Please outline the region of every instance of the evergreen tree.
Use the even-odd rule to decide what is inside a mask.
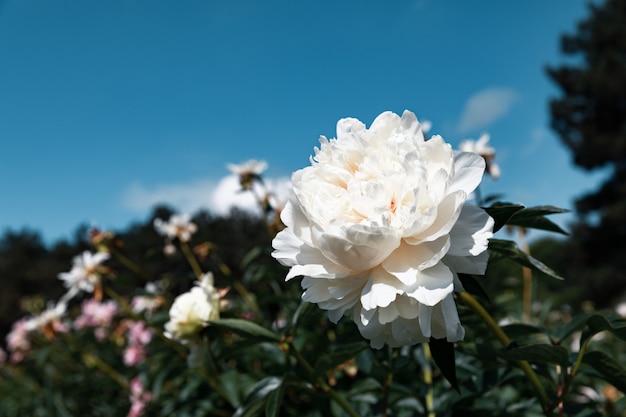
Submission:
[[[552,126],[564,144],[572,151],[574,163],[585,170],[596,170],[602,168],[608,170],[608,178],[599,188],[579,198],[575,204],[580,219],[573,229],[573,237],[580,245],[582,257],[573,258],[585,275],[591,297],[601,305],[626,287],[626,0],[607,0],[600,4],[589,4],[589,17],[578,24],[576,33],[564,35],[561,40],[562,53],[572,58],[568,63],[558,67],[548,68],[548,75],[560,88],[562,95],[550,101]]]

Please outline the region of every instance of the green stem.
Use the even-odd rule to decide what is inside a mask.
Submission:
[[[425,365],[423,369],[423,374],[424,380],[427,386],[427,391],[425,399],[426,410],[428,417],[435,417],[436,413],[434,411],[434,392],[432,382],[432,366],[431,368],[432,355],[428,343],[422,343],[422,346],[425,358]]]
[[[340,395],[329,386],[328,383],[321,378],[318,378],[317,382],[325,393],[326,392],[345,412],[352,417],[360,417],[360,414],[355,411],[344,397]],[[312,375],[314,371],[313,367],[310,364],[294,346],[290,343],[288,346],[288,351],[308,373]]]
[[[112,254],[116,257],[119,262],[130,270],[134,273],[149,282],[149,278],[138,265],[128,258],[122,252],[115,248],[109,248]]]
[[[202,270],[197,260],[194,255],[193,255],[189,246],[186,242],[180,242],[180,246],[183,253],[189,263],[197,278],[200,279],[203,274]]]
[[[111,378],[115,381],[125,389],[128,390],[129,386],[125,378],[123,377],[117,372],[107,364],[95,355],[87,352],[82,353],[82,359],[86,366],[95,366],[99,369],[105,374]]]
[[[501,342],[504,347],[508,347],[512,341],[498,325],[488,312],[484,308],[473,296],[466,291],[463,291],[458,294],[460,299],[478,315],[497,338]],[[527,361],[520,360],[516,362],[534,388],[543,408],[544,413],[548,416],[552,414],[549,408],[550,401],[546,392],[537,375]]]
[[[566,377],[564,385],[559,401],[560,404],[564,401],[565,397],[569,391],[571,383],[578,371],[582,363],[583,358],[589,343],[592,337],[589,337],[582,343],[577,356],[576,360],[569,373]]]

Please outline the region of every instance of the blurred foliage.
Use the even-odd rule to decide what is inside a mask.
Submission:
[[[173,211],[159,206],[148,220],[107,237],[106,244],[114,252],[107,264],[115,272],[106,278],[107,293],[120,303],[120,309],[103,340],[96,337],[93,329],[72,329],[49,338],[42,333],[31,333],[31,349],[20,363],[6,363],[0,370],[0,416],[22,416],[131,415],[130,381],[138,377],[150,395],[141,416],[347,416],[347,409],[360,416],[455,416],[626,415],[626,403],[620,391],[626,389],[626,372],[623,368],[626,324],[615,315],[581,310],[581,295],[571,281],[554,279],[553,275],[566,275],[570,255],[565,249],[568,241],[545,239],[531,246],[532,257],[520,251],[511,241],[493,239],[490,251],[492,260],[484,277],[462,276],[465,287],[506,332],[507,344],[495,337],[490,326],[470,305],[457,299],[460,317],[467,333],[464,341],[453,345],[442,340],[395,349],[372,350],[349,319],[332,325],[318,306],[300,302],[301,289],[297,282],[284,283],[286,270],[271,257],[270,234],[263,219],[237,211],[224,218],[198,212],[192,219],[199,227],[190,244],[203,271],[213,271],[217,288],[230,288],[223,300],[222,317],[204,329],[200,345],[187,345],[165,338],[163,330],[173,298],[191,287],[195,277],[180,249],[170,256],[163,253],[164,239],[154,232],[153,218],[167,219]],[[68,270],[73,254],[90,247],[87,239],[45,247],[36,234],[9,232],[4,240],[2,259],[12,273],[2,275],[12,287],[12,305],[26,304],[23,299],[52,300],[64,291],[56,273]],[[146,360],[129,366],[124,360],[129,322],[144,320],[155,335],[146,347]],[[130,311],[128,302],[148,282],[158,283],[166,303],[151,316]],[[494,205],[488,211],[513,232],[521,220],[546,227],[545,209],[517,208],[528,215],[512,217],[510,208]],[[530,322],[521,322],[523,284],[521,266],[533,268],[533,310]],[[547,398],[543,406],[520,363],[530,363]],[[26,314],[18,308],[10,312],[9,324]],[[73,304],[66,320],[78,315],[80,307]],[[30,279],[29,285],[19,286],[20,279]]]
[[[581,247],[572,249],[571,262],[578,275],[583,276],[586,295],[599,305],[605,306],[616,296],[622,295],[626,285],[626,0],[608,0],[589,6],[589,17],[579,23],[575,33],[564,35],[561,40],[561,50],[569,59],[565,65],[547,68],[548,75],[561,90],[561,96],[550,101],[550,108],[553,128],[572,153],[574,163],[585,170],[604,169],[608,176],[597,190],[589,192],[575,202],[580,221],[573,227],[573,241]]]

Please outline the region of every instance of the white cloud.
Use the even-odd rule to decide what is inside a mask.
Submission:
[[[466,102],[462,113],[459,120],[458,129],[459,133],[466,134],[477,130],[486,128],[500,118],[507,114],[518,97],[518,93],[514,89],[505,88],[491,87],[482,90],[472,95]]]
[[[158,204],[166,204],[184,213],[193,213],[200,209],[204,209],[219,215],[227,215],[233,206],[254,213],[259,213],[259,208],[256,199],[251,192],[240,192],[239,176],[231,175],[222,178],[218,181],[207,179],[198,180],[185,184],[170,184],[157,186],[153,188],[149,188],[137,183],[130,186],[123,195],[122,203],[125,208],[138,213],[146,213]],[[290,188],[290,182],[289,178],[264,178],[267,189],[274,193],[279,200],[286,201]],[[264,191],[259,189],[259,195]]]
[[[542,127],[536,127],[531,131],[530,138],[526,145],[522,150],[522,156],[528,156],[534,153],[550,136],[550,132],[546,128]]]

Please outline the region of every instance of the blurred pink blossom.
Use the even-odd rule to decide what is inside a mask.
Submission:
[[[130,395],[131,407],[128,414],[128,417],[137,417],[142,416],[147,402],[149,402],[151,398],[151,393],[145,390],[140,378],[136,377],[131,380],[130,385]]]
[[[144,362],[146,358],[145,346],[151,341],[153,335],[153,331],[145,326],[145,323],[141,321],[134,322],[130,321],[128,327],[127,336],[128,344],[124,352],[123,359],[126,366],[135,366]]]
[[[129,345],[124,351],[123,356],[123,360],[125,365],[130,367],[138,365],[144,362],[146,358],[146,353],[144,347],[140,345]]]
[[[82,307],[81,315],[76,318],[74,322],[74,329],[82,329],[87,327],[91,327],[95,328],[94,333],[98,340],[103,340],[106,336],[106,330],[111,324],[113,318],[118,310],[118,306],[116,302],[112,300],[109,300],[105,302],[99,302],[94,299],[90,299],[83,302]]]
[[[13,363],[17,363],[21,361],[26,353],[30,350],[31,346],[30,341],[28,336],[30,331],[27,327],[28,318],[22,318],[13,324],[11,332],[6,336],[7,348],[10,353],[10,361]]]

